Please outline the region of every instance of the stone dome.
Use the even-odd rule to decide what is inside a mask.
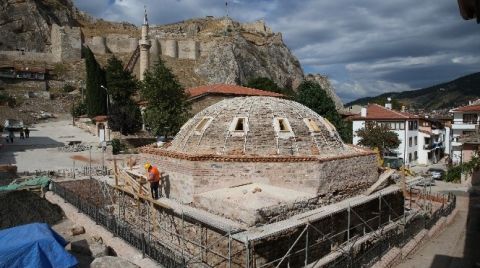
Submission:
[[[273,157],[277,156],[300,157],[304,156],[329,157],[347,155],[357,152],[356,148],[344,144],[334,126],[327,120],[302,104],[289,100],[271,97],[238,97],[223,100],[199,112],[184,125],[166,150],[172,152],[196,155],[245,156]]]

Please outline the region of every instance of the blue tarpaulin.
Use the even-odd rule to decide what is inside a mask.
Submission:
[[[77,266],[77,260],[65,250],[66,241],[46,224],[42,223],[33,223],[2,230],[0,232],[0,267],[39,267],[43,268],[52,267],[64,267],[66,268]]]

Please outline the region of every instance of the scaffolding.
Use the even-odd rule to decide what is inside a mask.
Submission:
[[[225,220],[218,216],[163,199],[159,201],[151,199],[143,185],[125,181],[114,186],[87,178],[88,183],[93,183],[92,191],[97,190],[102,203],[99,205],[82,198],[60,183],[53,183],[53,191],[113,233],[166,267],[298,267],[358,267],[372,264],[393,247],[403,245],[423,229],[432,227],[439,218],[450,214],[455,206],[455,196],[448,194],[431,194],[426,187],[418,188],[409,184],[409,195],[405,203],[398,204],[393,195],[401,194],[400,188],[391,186],[367,196],[359,196],[293,216],[289,219],[246,230],[234,222]]]

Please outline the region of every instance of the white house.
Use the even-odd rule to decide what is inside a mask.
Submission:
[[[428,165],[436,163],[444,156],[445,150],[449,143],[449,134],[450,130],[445,127],[441,122],[433,119],[425,118],[419,119],[418,142],[418,158],[417,163],[419,164]]]
[[[398,137],[401,142],[398,148],[394,151],[398,157],[402,158],[407,165],[416,162],[419,156],[419,133],[418,129],[419,121],[419,117],[406,112],[396,111],[391,108],[391,104],[386,103],[386,107],[376,104],[370,104],[361,110],[360,114],[350,118],[353,122],[353,144],[357,145],[361,139],[356,134],[357,130],[364,128],[366,122],[375,122],[379,124],[383,124],[389,127],[389,129],[398,134]]]
[[[478,152],[479,148],[479,143],[477,142],[479,134],[480,118],[480,100],[477,100],[469,105],[456,108],[451,110],[454,116],[452,127],[452,136],[453,140],[451,144],[451,158],[453,163],[456,164],[469,161],[472,155]]]

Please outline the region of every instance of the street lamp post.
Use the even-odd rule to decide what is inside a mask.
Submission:
[[[107,95],[106,101],[107,103],[107,120],[109,116],[109,95],[108,90],[104,85],[100,85],[100,87],[104,89]],[[110,129],[108,126],[108,140],[110,140]],[[106,132],[106,129],[105,130]]]
[[[106,101],[107,109],[107,118],[109,114],[109,95],[108,90],[104,85],[100,85],[100,87],[104,89],[107,95]]]

